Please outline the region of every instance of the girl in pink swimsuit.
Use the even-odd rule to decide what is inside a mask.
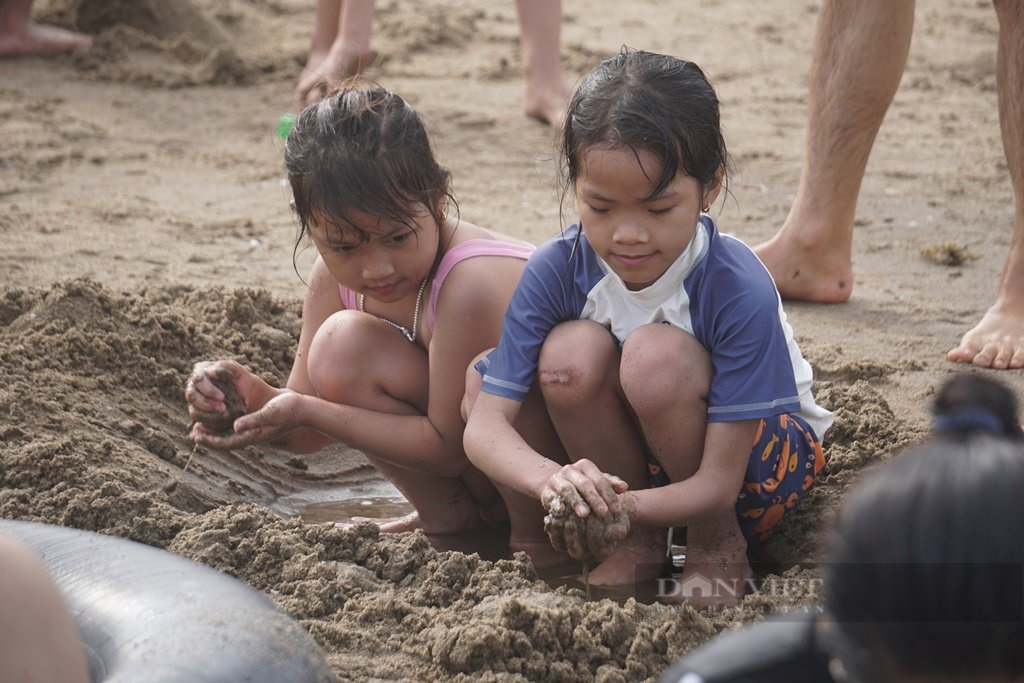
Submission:
[[[314,451],[335,440],[359,450],[402,491],[417,512],[380,525],[385,532],[421,528],[430,533],[460,532],[507,518],[507,505],[517,506],[520,494],[497,490],[468,460],[461,444],[465,424],[461,412],[467,368],[475,356],[498,343],[505,309],[533,246],[458,219],[449,185],[449,172],[436,161],[421,118],[402,98],[379,87],[351,83],[301,113],[286,142],[285,158],[301,234],[311,239],[319,253],[308,280],[298,347],[286,388],[276,388],[237,363],[225,360],[196,363],[184,392],[194,424],[190,436],[194,442],[223,450],[270,441],[299,454]],[[228,376],[244,400],[245,412],[224,435],[205,425],[227,415],[226,395],[212,380]]]

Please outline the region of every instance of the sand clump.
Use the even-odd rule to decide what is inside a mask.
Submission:
[[[284,67],[286,63],[269,59],[265,53],[242,47],[247,43],[231,27],[241,21],[243,15],[229,11],[211,12],[190,0],[49,0],[41,3],[35,12],[39,19],[93,35],[94,45],[88,53],[76,55],[75,59],[80,70],[100,80],[129,83],[151,87],[178,87],[217,84],[243,85],[254,83],[258,75],[270,74]],[[246,6],[245,16],[255,16],[256,10]]]

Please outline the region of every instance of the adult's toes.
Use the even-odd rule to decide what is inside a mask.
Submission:
[[[998,354],[998,348],[994,345],[990,344],[986,344],[982,349],[977,352],[971,360],[974,365],[980,367],[993,367],[993,364]]]

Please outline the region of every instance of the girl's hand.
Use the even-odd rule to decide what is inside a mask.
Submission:
[[[557,516],[566,515],[571,509],[579,518],[586,518],[592,510],[598,517],[603,518],[611,513],[618,514],[621,510],[619,495],[629,489],[627,483],[615,475],[604,474],[593,462],[583,459],[562,467],[560,471],[551,476],[542,488],[540,497],[542,504],[547,511]]]
[[[566,467],[550,477],[541,494],[542,502],[548,513],[544,521],[545,530],[553,547],[582,562],[605,559],[629,533],[630,521],[619,495],[628,489],[627,483],[615,476],[603,473],[590,461],[582,460]]]
[[[207,433],[231,433],[235,419],[245,414],[248,402],[244,392],[241,388],[243,381],[250,373],[239,364],[233,361],[202,361],[194,365],[192,373],[186,383],[184,395],[188,406],[189,416],[193,423],[201,425]]]
[[[233,430],[226,433],[214,433],[203,422],[195,422],[189,437],[195,443],[220,450],[230,450],[275,440],[298,426],[298,414],[303,395],[290,390],[284,390],[257,411],[243,416],[234,421]]]

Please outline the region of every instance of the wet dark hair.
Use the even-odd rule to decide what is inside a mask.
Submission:
[[[852,680],[883,683],[901,674],[945,680],[1013,679],[1024,674],[1024,571],[1024,516],[1020,512],[1021,493],[1024,489],[1024,444],[992,433],[958,433],[946,431],[864,475],[847,495],[830,541],[830,550],[824,572],[825,607],[834,620],[832,645]]]
[[[317,215],[335,226],[353,229],[365,240],[369,236],[353,223],[352,211],[411,225],[421,205],[427,207],[439,225],[447,205],[456,203],[451,193],[449,171],[436,161],[424,124],[419,115],[400,96],[366,81],[354,80],[345,82],[318,102],[307,107],[299,116],[285,142],[285,163],[299,225],[299,240],[306,236]]]
[[[695,179],[703,190],[712,184],[719,169],[728,169],[728,157],[720,122],[719,100],[703,72],[695,63],[669,56],[623,48],[619,54],[600,63],[584,79],[571,99],[561,141],[561,160],[565,192],[574,187],[578,177],[583,154],[589,149],[625,146],[637,153],[644,150],[656,156],[662,164],[660,177],[656,179],[648,200],[662,193],[680,172]]]
[[[945,381],[940,388],[933,402],[934,429],[938,432],[949,432],[953,434],[970,434],[980,432],[994,432],[1011,439],[1024,441],[1024,433],[1021,429],[1018,413],[1018,402],[1012,391],[1000,381],[974,373],[960,373]]]

